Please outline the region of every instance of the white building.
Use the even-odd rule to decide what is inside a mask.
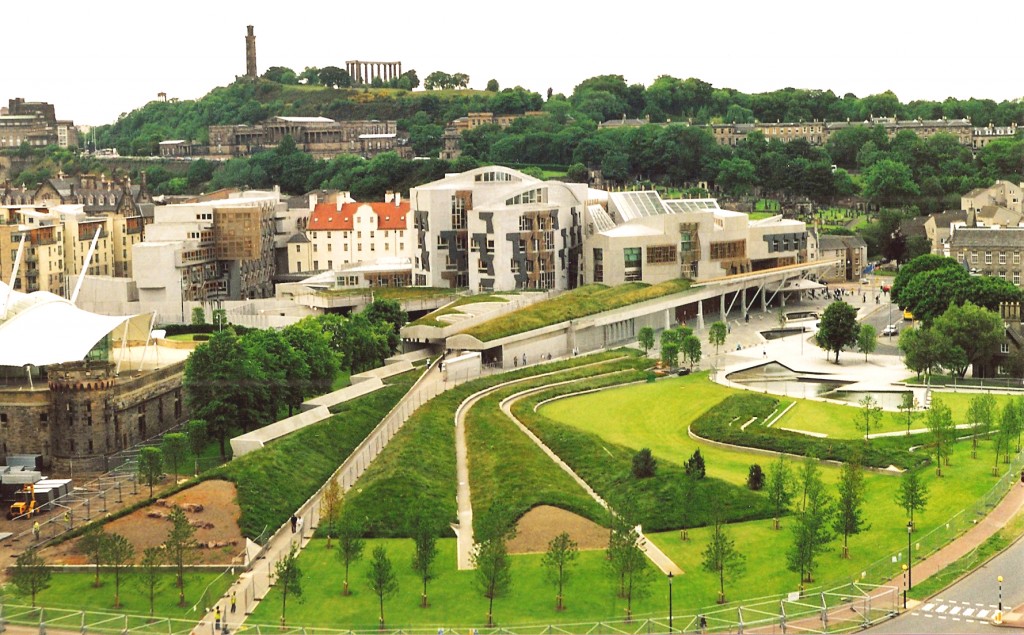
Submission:
[[[416,235],[416,248],[413,265],[414,283],[418,286],[469,288],[481,291],[521,289],[572,289],[581,282],[580,261],[582,250],[582,215],[588,194],[587,185],[540,180],[505,167],[488,166],[457,174],[414,188],[410,192]]]

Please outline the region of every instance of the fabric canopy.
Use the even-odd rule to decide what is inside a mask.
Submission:
[[[127,335],[128,340],[145,341],[148,337],[151,314],[128,316],[104,316],[79,309],[66,299],[48,292],[35,292],[27,294],[11,290],[6,283],[0,281],[0,366],[47,365],[82,360],[97,343],[111,332],[118,341],[125,332],[125,324],[128,324]]]

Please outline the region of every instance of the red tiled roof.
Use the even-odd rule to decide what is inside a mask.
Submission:
[[[348,209],[350,205],[344,205],[342,211],[338,211],[335,203],[318,203],[315,207],[311,215],[307,226],[307,230],[345,230],[350,231],[354,229],[353,224],[353,213],[356,208]]]
[[[397,205],[391,202],[355,203],[347,203],[342,206],[342,213],[352,215],[361,205],[369,205],[374,212],[378,217],[376,227],[377,229],[386,230],[402,230],[407,229],[406,216],[410,210],[410,204],[406,200]]]

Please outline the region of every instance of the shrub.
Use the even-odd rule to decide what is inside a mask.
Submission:
[[[706,472],[705,462],[698,448],[685,463],[685,471],[688,476],[695,480],[704,479]]]
[[[632,473],[634,477],[638,479],[651,478],[656,474],[657,462],[653,456],[649,448],[643,448],[633,456],[632,465]]]
[[[747,484],[748,488],[754,491],[759,491],[763,488],[765,479],[764,472],[759,464],[752,464],[749,469],[748,473]]]

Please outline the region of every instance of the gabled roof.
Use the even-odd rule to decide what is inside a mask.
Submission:
[[[411,208],[407,200],[396,205],[392,202],[356,203],[345,203],[339,211],[335,203],[318,203],[311,214],[307,230],[316,231],[352,231],[354,227],[354,216],[359,209],[364,206],[369,206],[377,216],[377,221],[374,227],[367,229],[394,230],[403,230],[408,228],[406,217]]]

